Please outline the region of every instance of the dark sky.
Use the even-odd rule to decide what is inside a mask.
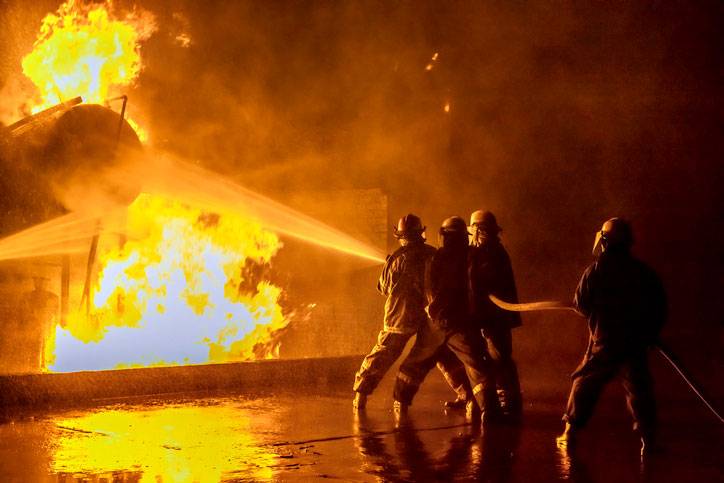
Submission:
[[[663,276],[672,304],[671,338],[702,346],[705,353],[721,352],[724,274],[722,207],[722,1],[577,2],[471,2],[331,1],[209,2],[159,0],[138,2],[156,15],[160,30],[142,47],[146,67],[130,97],[147,124],[156,145],[201,162],[281,201],[297,190],[382,187],[389,195],[391,223],[409,210],[422,215],[433,236],[442,218],[483,208],[496,211],[516,270],[523,299],[569,298],[589,257],[595,230],[611,215],[632,219],[637,239],[636,252]],[[7,29],[0,38],[0,82],[16,76],[20,58],[31,44],[40,19],[56,2],[27,6],[26,2],[0,0]],[[174,38],[183,31],[193,40],[185,49]],[[344,229],[346,213],[339,213],[339,226]],[[424,69],[438,52],[432,70]]]

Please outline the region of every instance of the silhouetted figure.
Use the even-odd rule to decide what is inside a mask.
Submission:
[[[483,422],[490,422],[499,415],[500,409],[495,391],[492,366],[485,343],[478,329],[470,323],[468,308],[468,245],[467,226],[460,217],[445,219],[440,230],[442,245],[431,260],[426,276],[427,310],[431,320],[420,330],[414,345],[400,368],[394,389],[395,409],[398,415],[404,414],[428,372],[435,366],[441,351],[449,349],[463,363],[472,388],[472,392],[483,415]]]
[[[399,241],[401,247],[387,258],[377,285],[378,291],[387,297],[385,305],[384,328],[379,333],[377,343],[363,361],[357,374],[353,389],[356,393],[353,404],[356,409],[365,408],[367,396],[372,393],[388,370],[401,354],[408,340],[427,324],[426,301],[424,291],[424,283],[425,267],[435,253],[435,248],[425,243],[423,234],[425,229],[419,217],[411,213],[399,219],[394,235]],[[453,374],[448,377],[454,380],[459,375]]]
[[[588,320],[590,337],[587,350],[581,364],[573,374],[573,382],[564,419],[566,423],[565,431],[557,440],[560,446],[569,446],[575,442],[575,433],[587,423],[603,388],[615,375],[620,375],[627,395],[628,407],[635,421],[634,428],[639,431],[642,442],[642,453],[651,448],[656,431],[656,415],[652,384],[647,359],[647,348],[655,342],[666,318],[666,296],[659,278],[652,269],[630,254],[633,237],[630,225],[620,218],[613,218],[605,222],[594,243],[594,255],[599,245],[602,251],[597,260],[584,272],[575,294],[574,305]]]
[[[522,411],[522,401],[517,367],[512,357],[512,329],[521,325],[520,313],[505,311],[493,304],[488,295],[492,294],[506,301],[517,302],[517,292],[510,259],[499,238],[500,228],[492,212],[479,210],[472,213],[469,228],[471,235],[469,261],[470,291],[470,308],[472,321],[481,329],[494,365],[496,384],[505,415],[518,419]],[[464,402],[458,394],[458,400],[445,403],[449,407],[461,406]],[[460,390],[455,391],[460,394]]]
[[[27,349],[28,369],[43,372],[47,367],[46,354],[46,346],[53,334],[58,314],[59,303],[57,295],[46,289],[50,279],[43,277],[33,277],[34,289],[25,295],[21,304],[22,308],[23,331],[28,343]]]

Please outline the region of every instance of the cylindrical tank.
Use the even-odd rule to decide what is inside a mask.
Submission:
[[[129,204],[140,191],[139,179],[126,175],[125,165],[138,161],[142,145],[130,125],[111,109],[98,105],[79,104],[80,99],[75,99],[8,126],[0,126],[0,239],[71,211],[83,211],[102,219],[107,204]],[[71,280],[83,281],[88,265],[88,253],[23,257],[0,262],[0,356],[0,373],[37,372],[42,365],[43,344],[53,326],[51,320],[60,321],[69,308]],[[90,236],[87,243],[90,250]]]
[[[126,204],[133,200],[140,190],[139,182],[121,174],[126,163],[138,160],[141,144],[133,128],[114,111],[101,105],[87,104],[72,105],[64,104],[48,110],[3,128],[0,141],[0,189],[3,195],[0,199],[0,237],[72,210],[101,209],[105,203]]]

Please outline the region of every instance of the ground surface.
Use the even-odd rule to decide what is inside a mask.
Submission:
[[[439,403],[450,395],[438,373],[431,375],[417,398],[406,423],[397,425],[390,410],[392,376],[388,376],[373,398],[365,414],[355,417],[351,409],[351,395],[347,388],[308,388],[303,391],[268,389],[256,394],[192,394],[104,402],[80,408],[18,414],[13,421],[0,425],[0,482],[89,481],[189,482],[244,481],[498,481],[532,482],[566,480],[622,483],[629,481],[711,482],[724,480],[722,427],[695,400],[684,393],[679,383],[665,374],[657,379],[662,419],[662,439],[666,452],[642,464],[620,391],[615,387],[606,393],[591,424],[573,454],[559,453],[553,439],[560,430],[560,412],[565,401],[567,381],[564,377],[551,382],[523,377],[526,401],[525,421],[518,427],[502,427],[480,433],[459,414],[445,415]]]

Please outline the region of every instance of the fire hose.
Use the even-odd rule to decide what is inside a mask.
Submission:
[[[654,346],[657,351],[671,366],[698,398],[712,413],[718,419],[720,423],[724,423],[724,419],[708,399],[703,393],[699,385],[694,382],[692,378],[670,350],[658,342]],[[503,310],[517,312],[524,312],[544,310],[566,310],[574,312],[581,315],[575,308],[571,306],[558,301],[545,301],[526,303],[511,303],[503,301],[494,295],[490,294],[489,297],[492,302]]]

